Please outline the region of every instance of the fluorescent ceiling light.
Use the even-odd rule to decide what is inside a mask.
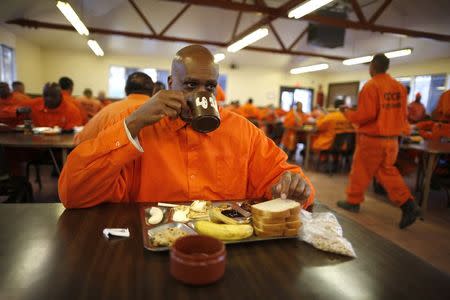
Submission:
[[[368,63],[372,61],[373,57],[372,55],[368,55],[370,56],[366,56],[348,59],[341,62],[345,65],[352,65],[359,64]],[[393,51],[385,52],[386,57],[390,59],[404,56],[409,55],[413,52],[411,48],[404,48],[406,49],[402,49]]]
[[[69,3],[61,1],[58,1],[56,5],[62,13],[77,31],[80,35],[84,35],[88,36],[89,35],[89,31],[80,19]]]
[[[372,61],[373,56],[362,56],[364,57],[360,57],[348,59],[343,61],[342,63],[345,65],[351,65],[367,63]]]
[[[223,60],[224,58],[225,60],[225,54],[221,53],[218,53],[214,55],[214,62],[217,63]]]
[[[100,56],[104,56],[104,52],[103,51],[97,42],[98,41],[93,40],[89,40],[87,43],[88,45],[95,54],[95,55]]]
[[[268,35],[268,29],[266,28],[260,28],[232,44],[227,49],[228,52],[236,52],[257,41],[263,38]]]
[[[406,48],[408,49],[404,49],[393,51],[387,52],[385,53],[386,57],[391,58],[395,58],[410,55],[412,53],[412,49],[410,48]]]
[[[324,70],[329,68],[329,65],[325,63],[321,64],[319,64],[301,67],[291,69],[290,72],[292,74],[299,74],[304,73],[317,71]]]
[[[335,0],[311,0],[304,3],[289,11],[288,17],[298,19],[320,8],[325,5]]]
[[[440,86],[435,89],[440,90],[442,91],[445,90],[445,86]]]

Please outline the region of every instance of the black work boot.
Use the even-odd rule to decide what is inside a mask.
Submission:
[[[410,200],[407,201],[400,207],[402,211],[402,216],[399,225],[400,229],[403,229],[413,224],[420,215],[421,214],[420,209],[419,209],[414,201],[410,199]]]
[[[340,207],[351,212],[358,213],[360,209],[360,205],[358,204],[351,204],[345,201],[338,201],[337,203],[338,207]]]

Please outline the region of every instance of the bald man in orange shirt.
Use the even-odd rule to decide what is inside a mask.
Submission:
[[[68,130],[72,129],[76,126],[80,126],[82,122],[81,116],[78,109],[70,102],[64,99],[63,99],[60,86],[55,83],[47,83],[44,88],[42,98],[37,98],[32,108],[32,120],[34,126],[43,127],[51,127],[58,126],[64,130]]]
[[[185,98],[197,91],[215,92],[218,76],[218,66],[209,50],[200,45],[192,45],[182,49],[176,54],[169,79],[169,90],[159,92],[124,119],[105,129],[94,139],[87,140],[76,147],[69,156],[59,180],[59,193],[62,203],[67,207],[87,207],[106,202],[133,202],[182,201],[198,199],[215,200],[282,197],[300,201],[305,208],[313,202],[315,192],[310,182],[304,175],[298,166],[288,164],[284,153],[258,129],[245,119],[233,113],[220,109],[221,124],[219,128],[209,133],[196,132],[186,121],[190,113]]]
[[[348,120],[357,126],[357,142],[347,190],[347,200],[337,202],[338,206],[353,212],[359,212],[360,204],[364,199],[364,193],[374,176],[387,191],[389,199],[403,210],[399,226],[402,230],[414,223],[420,212],[415,203],[412,195],[394,164],[397,158],[398,150],[398,139],[400,135],[409,133],[409,126],[407,120],[407,101],[406,88],[386,73],[389,66],[389,59],[383,54],[378,54],[373,57],[370,67],[370,74],[372,78],[364,86],[359,95],[357,112],[343,107],[342,110]]]
[[[154,91],[154,84],[151,78],[147,74],[140,72],[134,72],[128,78],[125,87],[125,92],[127,96],[125,99],[115,102],[105,107],[86,124],[81,132],[76,135],[74,140],[76,144],[78,144],[86,140],[94,138],[104,129],[124,118],[136,109],[151,97]]]

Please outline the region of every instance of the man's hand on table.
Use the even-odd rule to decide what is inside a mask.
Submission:
[[[181,91],[165,90],[161,90],[141,106],[129,116],[125,120],[126,125],[132,137],[135,138],[141,129],[147,126],[153,125],[153,124],[158,122],[163,118],[167,116],[172,119],[176,119],[182,111],[182,109],[187,107],[187,104],[183,94]]]
[[[311,190],[308,184],[304,178],[300,174],[291,172],[286,172],[282,174],[280,179],[272,188],[272,194],[273,198],[291,199],[299,202],[302,204],[306,202],[310,195]]]

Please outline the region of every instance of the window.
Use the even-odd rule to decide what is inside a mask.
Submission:
[[[414,89],[413,96],[420,92],[421,96],[421,102],[425,107],[428,114],[432,113],[436,106],[440,96],[445,88],[446,74],[438,74],[436,75],[428,75],[416,76],[414,82]]]
[[[10,85],[15,79],[15,54],[14,49],[11,48],[4,45],[0,45],[0,81],[9,83]]]
[[[301,102],[303,105],[303,113],[309,113],[312,111],[313,93],[313,89],[304,88],[286,87],[280,87],[280,106],[283,110],[288,111],[298,102]]]
[[[413,100],[413,95],[412,78],[410,77],[397,77],[399,78],[394,78],[398,81],[403,85],[406,87],[408,86],[410,87],[410,91],[408,95],[407,96],[408,103],[412,102],[414,99]]]

